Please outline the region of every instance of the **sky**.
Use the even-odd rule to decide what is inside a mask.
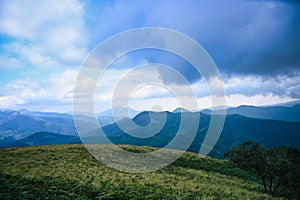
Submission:
[[[214,61],[220,71],[225,89],[227,106],[252,105],[268,105],[300,99],[300,3],[296,1],[254,1],[250,0],[206,1],[191,0],[183,1],[154,0],[148,1],[131,0],[125,1],[104,0],[100,1],[92,0],[83,1],[75,0],[46,0],[42,1],[32,0],[25,1],[19,0],[0,0],[0,108],[7,109],[18,109],[25,108],[30,110],[64,112],[72,111],[72,105],[74,86],[79,70],[91,51],[99,44],[115,34],[135,28],[156,27],[172,29],[187,35],[199,43],[207,52]],[[111,107],[111,100],[117,84],[128,72],[134,81],[150,80],[154,82],[162,82],[164,85],[145,85],[136,89],[129,100],[128,106],[140,110],[150,109],[154,106],[160,106],[165,110],[172,110],[180,106],[176,97],[169,88],[176,88],[179,94],[185,98],[186,87],[191,87],[196,95],[199,109],[212,107],[210,96],[205,79],[197,73],[191,64],[171,53],[148,49],[137,51],[123,56],[110,66],[103,76],[95,95],[95,109],[100,112]],[[156,63],[167,65],[179,72],[188,80],[188,84],[181,82],[175,77],[166,75]],[[137,65],[148,64],[153,66],[144,70],[132,71]]]

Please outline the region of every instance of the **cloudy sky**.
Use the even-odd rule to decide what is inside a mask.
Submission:
[[[184,33],[202,45],[217,65],[222,77],[226,93],[226,101],[228,106],[235,106],[243,104],[254,105],[266,105],[300,99],[300,3],[296,1],[250,1],[245,0],[225,1],[165,1],[161,0],[145,1],[105,1],[49,0],[42,1],[0,0],[0,108],[16,109],[25,108],[32,110],[68,112],[72,110],[72,99],[75,80],[82,64],[89,54],[99,43],[120,32],[135,28],[152,27],[160,27],[172,29]],[[199,108],[211,107],[211,102],[205,80],[193,68],[189,63],[167,52],[147,49],[125,55],[110,66],[99,83],[99,90],[95,92],[96,110],[100,111],[109,108],[116,84],[128,73],[135,80],[148,80],[154,82],[162,82],[164,85],[144,85],[136,89],[129,102],[129,106],[138,109],[149,109],[157,104],[167,110],[171,110],[179,106],[175,96],[168,88],[175,88],[184,98],[186,87],[191,87],[196,93]],[[188,84],[178,81],[177,77],[167,76],[156,63],[167,65],[176,70],[188,80]],[[136,66],[151,63],[152,67],[141,70],[131,71]]]

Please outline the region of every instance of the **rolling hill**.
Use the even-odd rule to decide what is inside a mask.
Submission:
[[[135,174],[121,172],[107,167],[93,158],[82,145],[57,145],[53,146],[41,146],[21,148],[14,148],[0,149],[0,199],[110,199],[276,199],[262,193],[262,185],[259,180],[254,174],[232,167],[228,162],[207,157],[200,156],[192,153],[185,153],[174,163],[160,170],[151,173]],[[155,150],[147,147],[120,146],[128,151],[141,152],[145,152]]]

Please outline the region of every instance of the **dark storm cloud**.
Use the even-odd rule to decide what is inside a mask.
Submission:
[[[169,27],[177,28],[191,36],[204,46],[215,61],[219,67],[221,71],[229,73],[246,74],[261,74],[265,75],[270,74],[285,73],[291,70],[299,70],[300,64],[300,3],[290,1],[286,2],[276,1],[226,1],[225,5],[224,1],[218,5],[214,1],[205,6],[200,3],[197,6],[191,7],[184,6],[173,13],[179,17],[173,16],[174,23]],[[162,21],[161,25],[168,24],[169,21]]]
[[[253,15],[252,22],[247,24],[244,29],[240,29],[237,33],[233,33],[232,48],[229,55],[232,58],[227,60],[217,56],[220,64],[224,70],[230,73],[238,73],[272,75],[280,73],[288,73],[300,69],[300,58],[299,54],[300,50],[300,4],[295,2],[284,3],[282,2],[273,2],[275,5],[264,6],[258,10],[256,16]]]
[[[300,3],[296,1],[152,1],[140,3],[138,0],[130,3],[125,2],[111,3],[107,5],[107,13],[100,15],[106,17],[98,31],[102,35],[110,35],[127,29],[148,26],[157,26],[175,29],[184,33],[195,39],[207,50],[218,66],[221,72],[233,74],[259,74],[266,75],[283,74],[292,71],[299,71],[300,67]],[[185,75],[194,74],[189,72],[189,67],[181,67],[186,69]]]

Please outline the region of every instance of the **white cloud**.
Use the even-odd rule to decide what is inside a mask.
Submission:
[[[227,23],[236,16],[240,16],[241,9],[234,9],[233,16],[212,16],[208,11],[221,11],[223,8],[208,4],[199,14],[199,8],[191,4],[177,4],[172,7],[173,11],[167,12],[165,8],[171,6],[170,2],[164,2],[158,7],[152,3],[137,2],[134,6],[124,2],[112,3],[98,3],[99,9],[90,9],[91,13],[86,12],[86,8],[92,5],[82,5],[86,2],[78,0],[46,0],[42,1],[34,0],[29,0],[25,2],[21,0],[2,0],[0,4],[1,9],[0,26],[0,33],[10,38],[1,40],[0,49],[3,53],[0,57],[0,69],[18,68],[30,66],[30,73],[22,71],[15,77],[23,77],[18,80],[5,80],[5,86],[0,88],[0,107],[25,106],[36,103],[45,107],[56,106],[58,102],[71,108],[73,89],[77,71],[67,70],[59,74],[53,74],[35,81],[31,75],[40,67],[56,68],[61,71],[72,66],[79,66],[87,54],[87,45],[90,39],[97,41],[120,31],[147,25],[162,25],[187,33],[196,40],[206,45],[211,52],[220,57],[218,61],[222,64],[222,57],[232,58],[242,52],[252,52],[251,47],[254,36],[266,30],[266,25],[272,30],[281,30],[278,22],[271,17],[274,26],[265,20],[259,21],[257,16],[251,24],[253,18],[252,11],[256,11],[255,7],[235,25]],[[170,83],[162,86],[150,84],[151,82],[162,83],[161,71],[156,69],[136,71],[126,75],[131,70],[125,67],[138,65],[133,61],[124,56],[115,69],[108,70],[101,83],[101,90],[96,93],[96,99],[102,109],[107,109],[117,84],[123,77],[125,81],[121,90],[115,94],[118,98],[133,96],[132,106],[142,108],[150,107],[154,105],[161,105],[169,110],[180,106],[167,88],[172,88],[177,96],[183,97],[185,102],[191,102],[191,98],[187,92],[191,87],[197,95],[199,108],[212,107],[207,86],[203,79],[190,85]],[[227,94],[227,105],[238,105],[242,104],[261,105],[283,102],[300,97],[300,73],[291,75],[281,75],[270,77],[266,76],[240,75],[224,76],[224,84]],[[118,48],[125,48],[120,44],[115,44],[107,51],[109,55],[102,56],[100,60],[89,60],[89,65],[99,66],[118,54]],[[263,40],[261,51],[273,46],[272,41],[277,41],[279,31],[269,31],[266,37],[275,34],[271,40]],[[218,34],[229,33],[227,39],[217,42],[218,48],[214,44]],[[239,53],[227,51],[228,44],[232,41]],[[270,19],[270,13],[261,12],[259,17]],[[94,80],[85,79],[84,84],[90,85]],[[256,54],[249,54],[251,59],[260,57]],[[220,85],[213,81],[209,83],[212,87]],[[138,89],[145,81],[149,83],[142,88]],[[232,28],[236,29],[237,34],[232,34]],[[174,15],[181,17],[174,21]],[[184,45],[178,43],[177,45],[184,49]],[[95,30],[91,33],[87,33],[87,30]],[[190,103],[189,110],[194,106]],[[243,3],[243,8],[249,3]],[[253,46],[261,43],[254,42]],[[139,64],[145,64],[144,60]],[[207,26],[212,24],[216,26]],[[208,20],[207,16],[211,16]]]
[[[170,90],[168,88],[161,85],[151,84],[153,85],[143,85],[135,90],[133,96],[130,98],[139,99],[144,99],[144,100],[149,98],[158,97],[163,97],[167,98],[169,96],[174,96]]]
[[[95,106],[96,110],[101,111],[105,110],[112,106],[112,100],[119,106],[125,106],[123,100],[129,101],[130,99],[142,85],[143,83],[150,82],[162,82],[159,77],[159,74],[155,66],[151,67],[132,69],[114,69],[114,68],[106,70],[102,77],[99,80],[97,89],[95,95]],[[151,95],[151,92],[157,92],[157,90],[152,90],[149,94],[147,89],[148,92],[143,94],[148,97]]]
[[[176,98],[166,98],[162,97],[160,98],[156,98],[142,99],[144,100],[138,99],[132,99],[129,103],[129,107],[130,107],[136,110],[151,110],[156,107],[158,107],[158,106],[162,108],[162,110],[166,110],[171,111],[175,109],[175,108],[182,107]]]
[[[128,96],[132,96],[135,91],[141,86],[147,83],[162,83],[162,81],[159,77],[159,74],[155,66],[152,67],[150,66],[145,68],[125,69],[120,70],[116,69],[110,69],[105,72],[99,81],[98,88],[99,94],[98,94],[101,99],[104,100],[103,97],[107,97],[112,98],[112,95],[117,95],[113,98],[123,98]],[[148,96],[152,94],[143,94]],[[123,91],[115,91],[120,89]]]
[[[165,110],[171,111],[179,107],[184,107],[190,110],[199,110],[213,107],[224,106],[224,104],[217,104],[213,105],[211,97],[207,96],[208,97],[202,97],[197,99],[197,104],[192,103],[193,100],[183,96],[184,104],[180,104],[179,100],[174,97],[166,98],[162,97],[160,98],[138,99],[133,100],[129,102],[129,106],[134,109],[139,110],[151,110],[152,107],[157,106],[161,106]],[[270,94],[266,95],[262,95],[246,96],[242,94],[236,94],[234,95],[230,95],[225,97],[226,102],[226,106],[232,106],[249,105],[260,106],[269,105],[286,102],[294,100],[294,99],[285,96],[285,97]],[[222,102],[219,97],[215,97],[216,102]]]
[[[0,22],[0,26],[1,32],[15,37],[28,39],[29,40],[35,39],[42,38],[44,33],[56,27],[57,23],[58,24],[66,23],[65,25],[69,26],[67,23],[73,21],[73,24],[76,24],[76,18],[84,13],[83,7],[79,1],[75,1],[66,0],[68,1],[50,0],[41,1],[33,0],[29,0],[25,3],[21,0],[16,0],[12,1],[6,0],[1,3],[1,10],[2,14]],[[66,19],[66,22],[61,21]]]
[[[241,94],[230,95],[226,97],[226,101],[228,106],[250,105],[259,106],[270,105],[275,104],[282,103],[295,100],[287,96],[280,96],[269,93],[269,94],[264,95],[260,94],[251,96],[248,96]]]
[[[60,74],[56,74],[51,77],[49,85],[47,89],[49,91],[49,95],[54,96],[51,98],[54,98],[58,100],[68,101],[68,102],[72,101],[73,93],[75,82],[78,72],[74,70],[68,70]]]
[[[193,98],[185,94],[186,87],[191,87],[196,93],[201,92],[201,89],[207,90],[205,82],[202,80],[190,86],[186,85],[159,85],[163,82],[159,78],[159,74],[157,69],[153,68],[150,70],[139,70],[129,73],[130,69],[117,70],[117,69],[107,70],[100,83],[101,87],[95,94],[95,107],[97,111],[102,111],[111,107],[111,100],[116,86],[123,77],[126,81],[123,86],[125,90],[119,91],[121,94],[132,98],[128,98],[128,105],[133,108],[139,110],[150,110],[155,106],[159,106],[166,110],[173,110],[178,107],[185,107],[190,110],[202,109],[212,107],[212,100],[210,96],[206,95],[204,96],[198,95],[197,100],[197,104],[193,103]],[[49,78],[42,81],[29,79],[25,79],[9,82],[0,92],[0,107],[5,108],[20,108],[24,107],[29,108],[34,108],[52,111],[70,111],[72,107],[73,90],[78,71],[74,70],[67,70],[62,73],[49,75]],[[252,77],[244,77],[247,83],[253,83],[253,85],[249,84],[237,84],[243,83],[243,77],[236,77],[225,80],[226,89],[235,89],[236,93],[227,94],[226,98],[226,106],[253,105],[268,105],[295,100],[287,95],[278,95],[271,92],[259,93],[251,95],[242,94],[243,90],[248,90],[247,85],[251,90],[251,87],[255,88],[262,84],[259,80]],[[279,81],[274,81],[272,87],[283,87],[287,85]],[[158,82],[158,85],[152,84],[145,85],[139,84],[145,81],[149,81]],[[178,93],[173,95],[169,90],[171,88]],[[295,84],[295,80],[290,80],[289,86]],[[220,102],[217,96],[215,98],[216,102]],[[290,90],[295,91],[294,85]],[[179,96],[183,100],[181,105]],[[219,104],[214,106],[223,106],[223,104]],[[131,91],[130,88],[137,89]]]
[[[253,96],[258,94],[265,95],[269,94],[269,93],[280,96],[288,96],[292,98],[299,98],[300,90],[300,73],[296,73],[291,75],[280,75],[269,77],[271,76],[255,76],[251,75],[245,76],[237,76],[237,75],[229,77],[224,77],[224,84],[227,94],[227,95],[236,94],[243,94],[249,96]]]
[[[289,94],[299,90],[298,74],[293,77],[278,76],[277,78],[271,77],[267,77],[263,78],[259,76],[240,76],[224,77],[224,88],[227,93],[225,98],[226,104],[218,97],[213,97],[217,105],[212,105],[212,100],[206,82],[202,79],[190,85],[181,85],[173,83],[163,85],[157,69],[154,68],[148,71],[139,71],[139,73],[133,73],[125,78],[129,79],[123,85],[123,90],[119,92],[119,96],[126,97],[130,96],[129,106],[141,110],[145,109],[150,110],[154,105],[159,105],[167,110],[171,110],[184,105],[180,105],[179,98],[183,99],[187,106],[187,109],[196,110],[197,106],[192,103],[192,98],[187,92],[190,88],[195,92],[198,104],[198,109],[202,109],[217,106],[262,105],[268,105],[290,101],[295,99]],[[102,91],[96,95],[99,102],[97,108],[101,108],[101,106],[111,106],[110,101],[112,98],[115,87],[124,75],[130,71],[130,69],[124,70],[109,70],[106,77],[104,76],[101,85]],[[160,84],[143,84],[149,80]],[[137,90],[130,90],[134,85]],[[212,80],[211,85],[213,86],[214,80]]]
[[[25,2],[17,0],[15,1],[5,1],[1,2],[0,32],[14,38],[14,41],[7,43],[0,48],[4,49],[7,57],[12,57],[12,55],[22,61],[23,65],[32,65],[38,67],[43,67],[47,66],[56,67],[58,66],[63,67],[66,65],[75,64],[79,65],[87,53],[86,45],[87,43],[87,38],[84,27],[84,21],[83,17],[84,13],[84,8],[80,1],[74,0],[63,1],[55,0],[38,1],[30,0]]]
[[[43,81],[34,80],[30,79],[26,79],[13,81],[5,85],[0,92],[0,108],[27,108],[33,105],[36,107],[40,106],[41,108],[53,110],[58,111],[63,111],[59,110],[56,103],[68,105],[67,106],[65,111],[70,111],[72,103],[73,91],[75,80],[77,76],[77,71],[73,70],[67,70],[62,73],[50,75],[50,78]]]

